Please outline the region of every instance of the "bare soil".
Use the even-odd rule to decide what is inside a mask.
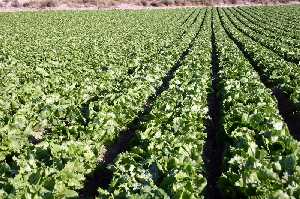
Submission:
[[[158,9],[172,9],[185,8],[206,7],[204,6],[161,6],[157,7],[149,6],[141,6],[133,4],[125,3],[123,3],[118,5],[106,7],[88,6],[71,6],[64,4],[54,7],[37,8],[17,7],[19,8],[13,7],[0,7],[0,12],[11,12],[32,11],[95,11],[99,10],[103,11],[108,10],[137,10]]]

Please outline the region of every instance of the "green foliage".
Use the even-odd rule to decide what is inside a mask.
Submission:
[[[187,9],[165,10],[86,12],[0,13],[0,198],[78,198],[79,190],[83,188],[86,176],[94,171],[108,149],[116,140],[121,132],[146,109],[151,107],[151,111],[141,118],[134,146],[118,156],[110,168],[114,173],[108,189],[98,189],[99,198],[204,198],[207,185],[207,173],[203,155],[207,136],[206,122],[210,121],[208,96],[212,93],[212,75],[211,14],[213,19],[219,69],[217,91],[222,103],[220,128],[224,128],[224,135],[219,134],[227,146],[224,156],[222,175],[217,179],[222,191],[229,198],[298,198],[300,194],[300,144],[289,135],[289,131],[278,110],[276,100],[269,89],[262,82],[256,70],[269,77],[271,81],[288,94],[294,103],[299,103],[300,97],[299,65],[281,58],[299,59],[298,7],[271,7],[261,8],[215,9]],[[255,70],[226,33],[238,40],[258,66]],[[270,15],[262,22],[256,22],[254,14],[261,18],[266,13]],[[274,11],[277,16],[287,14],[280,19],[269,18]],[[273,25],[263,24],[269,20]],[[174,76],[169,74],[175,69]]]
[[[224,129],[230,141],[224,157],[224,170],[219,182],[226,196],[232,198],[258,197],[265,198],[297,198],[300,190],[299,187],[300,178],[299,173],[299,154],[300,144],[289,135],[288,130],[278,112],[276,102],[270,91],[262,83],[258,75],[255,71],[252,66],[245,58],[242,53],[236,50],[237,46],[227,36],[222,26],[219,17],[216,11],[216,34],[218,50],[220,62],[221,76],[223,91],[223,119]],[[221,10],[220,13],[224,28],[230,32],[248,47],[250,45],[249,51],[256,48],[259,44],[251,45],[250,39],[237,32]],[[261,58],[263,54],[256,51],[255,56]],[[274,61],[268,57],[263,59],[267,61]],[[291,68],[292,64],[286,66]],[[268,53],[271,51],[263,50]]]
[[[1,75],[0,120],[1,124],[0,131],[1,142],[0,161],[1,174],[0,181],[1,197],[34,198],[56,198],[75,197],[83,186],[87,174],[91,173],[96,166],[101,160],[106,149],[116,138],[121,130],[142,110],[147,98],[155,92],[155,87],[159,86],[163,77],[176,61],[194,33],[188,33],[189,37],[181,39],[182,46],[172,46],[173,42],[177,42],[181,33],[177,31],[181,23],[177,19],[190,13],[190,10],[177,11],[101,12],[67,12],[8,14],[1,14],[1,55],[0,71]]]
[[[113,168],[114,176],[109,188],[108,193],[101,189],[99,191],[101,196],[121,198],[123,197],[128,198],[142,197],[149,198],[203,198],[206,184],[205,173],[205,167],[202,155],[206,138],[204,122],[207,118],[208,111],[206,97],[208,93],[211,81],[210,76],[210,26],[210,13],[205,17],[205,21],[201,31],[202,36],[196,39],[188,55],[176,73],[175,77],[171,80],[169,89],[162,94],[155,104],[149,116],[152,119],[144,125],[141,129],[146,129],[139,132],[139,142],[143,145],[134,148],[128,152],[120,155]],[[201,16],[197,21],[203,20],[203,11]]]

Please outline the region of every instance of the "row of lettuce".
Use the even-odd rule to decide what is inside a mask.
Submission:
[[[262,14],[255,13],[253,12],[249,12],[249,10],[245,9],[239,9],[235,8],[231,10],[236,12],[236,14],[239,14],[239,18],[246,23],[244,23],[244,24],[265,37],[269,37],[276,40],[282,45],[284,44],[299,48],[299,38],[297,38],[298,34],[295,29],[291,29],[290,27],[285,27],[281,25],[277,24],[275,24],[271,21],[269,21],[273,18],[262,18]]]
[[[138,137],[140,145],[134,147],[129,151],[120,155],[113,166],[113,178],[108,190],[99,189],[100,194],[100,198],[166,198],[203,198],[206,185],[205,168],[203,157],[203,151],[206,138],[205,125],[208,115],[208,106],[207,97],[211,87],[211,76],[210,72],[211,52],[210,33],[211,12],[208,12],[203,20],[203,25],[199,27],[200,23],[196,24],[200,29],[199,35],[191,45],[190,52],[177,71],[174,78],[170,82],[169,89],[163,93],[155,103],[150,115],[150,121],[144,124],[138,133]]]
[[[1,110],[0,114],[1,130],[1,146],[0,159],[1,163],[0,190],[0,198],[55,198],[74,197],[78,196],[77,190],[82,188],[85,180],[85,176],[91,172],[102,159],[106,149],[116,138],[121,130],[141,111],[146,100],[162,82],[163,78],[186,48],[198,29],[198,20],[204,17],[205,10],[197,10],[188,20],[184,21],[193,10],[177,11],[104,12],[78,13],[69,12],[63,13],[45,13],[1,14],[2,21],[1,48]]]
[[[292,29],[295,28],[294,30],[299,31],[299,7],[297,6],[281,6],[277,7],[262,7],[257,9],[255,9],[261,13],[265,14],[266,16],[272,18],[272,17],[280,24],[281,22],[283,27],[288,27]]]
[[[253,19],[257,19],[256,24],[260,24],[261,23],[265,24],[266,28],[266,30],[271,28],[272,29],[276,32],[277,32],[283,35],[281,36],[289,37],[295,39],[299,39],[299,30],[300,32],[299,23],[299,10],[297,11],[293,11],[293,9],[289,9],[289,11],[283,11],[286,13],[277,13],[276,10],[281,10],[279,9],[274,10],[271,12],[267,10],[269,9],[265,7],[259,8],[260,7],[257,7],[253,8],[239,8],[237,9],[246,13],[252,17]]]
[[[281,27],[266,25],[271,34],[262,34],[263,23],[255,23],[253,13],[265,13],[259,8],[245,8],[225,9],[183,9],[175,10],[86,12],[1,14],[0,55],[1,91],[0,104],[0,198],[59,198],[78,197],[78,190],[83,188],[86,177],[102,159],[107,147],[114,143],[120,132],[142,112],[148,99],[157,92],[170,70],[177,69],[166,90],[154,100],[148,119],[137,132],[138,144],[119,156],[112,166],[113,177],[108,189],[99,189],[99,198],[204,198],[207,184],[207,172],[203,152],[207,136],[205,122],[209,119],[208,96],[212,91],[211,57],[212,49],[211,36],[213,30],[219,63],[218,94],[222,102],[222,124],[218,133],[226,144],[222,174],[218,183],[225,196],[232,198],[243,198],[251,196],[259,196],[265,198],[296,198],[300,193],[299,144],[290,136],[286,125],[279,114],[276,101],[271,92],[260,80],[260,76],[238,47],[243,48],[255,62],[258,68],[278,87],[287,93],[296,105],[300,100],[298,65],[290,60],[298,58],[298,40],[292,35],[280,35]],[[282,48],[272,48],[278,37]],[[293,13],[300,12],[291,6]]]
[[[298,53],[300,52],[300,48],[295,45],[290,48],[284,47],[279,47],[280,51],[280,52],[276,50],[275,43],[276,42],[278,46],[282,45],[277,41],[280,39],[276,39],[276,40],[253,31],[253,30],[250,31],[241,21],[242,17],[236,18],[229,10],[231,9],[224,9],[221,14],[227,19],[224,23],[228,28],[234,34],[236,38],[239,38],[239,43],[245,50],[253,59],[256,63],[260,69],[259,69],[264,76],[270,80],[272,84],[282,90],[288,95],[290,99],[296,106],[300,107],[300,79],[299,68],[300,66]],[[298,63],[291,62],[291,60],[284,59],[283,56],[285,50],[294,56]],[[280,37],[280,33],[273,32]],[[275,44],[271,48],[270,43]],[[262,40],[267,41],[269,42],[263,42]],[[281,44],[287,46],[287,45],[288,44]]]
[[[286,39],[280,39],[283,38],[280,34],[273,30],[274,32],[273,34],[265,31],[263,27],[259,29],[256,24],[251,23],[245,16],[240,13],[234,12],[233,13],[231,9],[228,9],[231,21],[237,29],[249,37],[253,40],[259,43],[263,46],[274,52],[280,56],[283,59],[289,62],[296,63],[294,64],[299,64],[300,58],[299,40],[297,39],[291,39],[288,37],[283,37]],[[267,27],[268,25],[263,26]]]
[[[203,124],[208,118],[208,105],[207,96],[210,92],[212,79],[211,68],[211,56],[207,51],[213,52],[210,39],[211,30],[215,32],[219,70],[218,94],[222,102],[221,112],[222,118],[221,125],[218,133],[219,139],[224,141],[226,145],[223,163],[222,174],[218,179],[218,184],[225,198],[245,198],[250,197],[273,198],[297,198],[300,192],[299,154],[300,144],[292,138],[287,127],[279,113],[276,99],[272,94],[272,90],[267,88],[261,80],[260,75],[239,48],[241,44],[264,72],[270,64],[269,71],[276,72],[284,62],[286,68],[281,74],[283,76],[287,75],[290,67],[297,67],[292,64],[281,59],[280,56],[237,29],[227,14],[227,9],[213,9],[208,14],[208,19],[213,15],[213,20],[207,21],[191,53],[176,74],[170,85],[170,89],[164,93],[155,105],[150,115],[151,120],[145,124],[138,134],[139,145],[120,155],[111,169],[114,175],[108,189],[99,189],[99,198],[136,198],[140,197],[151,198],[204,198],[206,194],[207,179],[207,167],[200,156],[203,152],[204,146],[207,141],[206,128]],[[284,88],[286,81],[276,82],[277,86]],[[265,57],[263,53],[274,56],[274,59]],[[203,108],[196,109],[195,102]],[[300,99],[297,95],[295,102]],[[202,98],[202,102],[197,101]]]
[[[259,76],[253,67],[245,57],[241,51],[237,51],[237,41],[244,42],[243,44],[248,45],[250,40],[235,29],[223,10],[218,10],[217,16],[215,22],[217,43],[220,60],[220,74],[224,90],[222,95],[224,115],[223,120],[225,134],[229,137],[229,145],[224,157],[225,163],[223,173],[219,181],[226,197],[241,198],[256,196],[264,198],[297,198],[300,190],[299,183],[299,151],[299,143],[291,137],[287,128],[279,114],[277,107],[276,100],[271,94],[271,90],[267,89],[261,81]],[[259,45],[258,43],[250,45],[255,47]]]

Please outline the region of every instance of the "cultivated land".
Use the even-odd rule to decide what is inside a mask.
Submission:
[[[300,188],[300,6],[279,6],[273,7],[199,8],[163,10],[119,11],[91,11],[0,13],[0,198],[234,198],[299,198]]]
[[[157,9],[184,8],[199,7],[213,6],[211,5],[222,7],[234,6],[273,5],[295,5],[300,4],[300,0],[0,0],[0,12],[23,11],[58,10],[110,10],[114,9],[129,10],[152,9]]]

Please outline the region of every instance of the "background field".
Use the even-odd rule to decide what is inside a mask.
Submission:
[[[286,4],[299,4],[300,2],[299,0],[0,0],[0,10],[4,11],[17,10],[27,10],[46,9],[73,10],[80,9],[91,10],[108,8],[113,9],[143,9],[147,8],[168,7],[187,7],[196,6],[201,7],[205,6],[218,5],[226,6],[235,5],[263,5]]]
[[[300,190],[300,6],[260,6],[256,7],[217,7],[176,9],[84,11],[23,12],[0,13],[0,198],[140,198],[257,198],[292,199],[299,198]]]

